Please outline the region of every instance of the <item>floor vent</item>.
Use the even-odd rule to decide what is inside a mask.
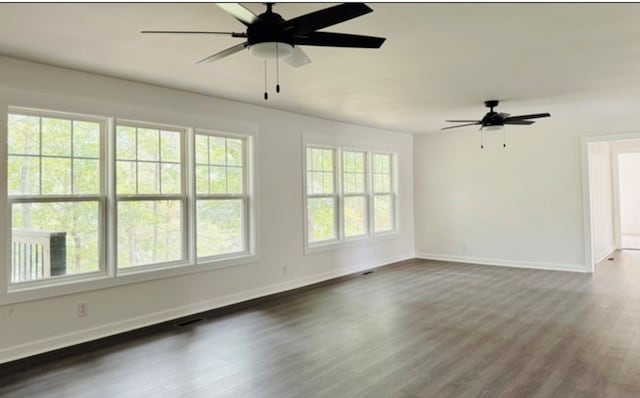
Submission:
[[[174,327],[179,328],[183,328],[201,322],[205,320],[204,318],[193,318],[195,319],[190,319],[182,322],[180,323],[174,324]]]
[[[374,271],[367,271],[362,274],[365,275],[366,275],[374,273]]]

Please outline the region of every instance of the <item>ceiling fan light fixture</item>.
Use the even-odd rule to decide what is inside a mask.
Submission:
[[[495,131],[502,130],[504,127],[504,125],[485,125],[487,126],[482,126],[481,129],[483,131]]]
[[[254,56],[265,59],[284,59],[290,56],[293,52],[294,47],[290,44],[282,42],[262,42],[254,44],[249,47],[250,53]]]

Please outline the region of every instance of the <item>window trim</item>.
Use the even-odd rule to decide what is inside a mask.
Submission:
[[[60,112],[16,106],[8,106],[6,113],[6,126],[8,126],[9,115],[14,114],[41,118],[48,118],[95,123],[99,124],[99,141],[100,145],[99,158],[100,165],[99,178],[99,190],[97,194],[62,195],[58,194],[24,195],[10,195],[7,188],[6,194],[7,208],[7,222],[5,226],[5,232],[7,237],[5,262],[6,266],[6,292],[10,293],[15,290],[36,289],[43,289],[59,281],[78,281],[87,278],[106,277],[111,273],[107,263],[108,251],[106,243],[108,234],[107,205],[108,199],[106,191],[107,172],[107,131],[109,126],[108,119],[104,117],[68,112]],[[58,203],[79,202],[83,201],[97,202],[98,208],[98,270],[80,274],[51,277],[44,279],[20,282],[12,282],[12,227],[13,205],[21,203]],[[10,155],[7,147],[2,160],[6,170]],[[42,148],[39,154],[35,157],[42,158]],[[40,125],[40,143],[41,141],[42,128]],[[8,127],[5,138],[8,142]],[[8,174],[5,182],[8,186]],[[68,157],[73,160],[73,153]]]
[[[355,241],[369,238],[371,233],[371,215],[370,190],[371,184],[369,180],[370,160],[370,152],[362,149],[358,149],[343,147],[340,150],[341,161],[340,164],[341,168],[340,172],[341,180],[340,191],[342,199],[341,207],[342,225],[341,224],[342,237],[344,241]],[[344,178],[345,174],[344,169],[344,152],[359,153],[364,154],[364,191],[361,193],[344,193]],[[366,207],[365,211],[366,215],[365,229],[365,233],[360,235],[350,236],[346,236],[346,218],[344,214],[344,199],[348,197],[360,197],[364,198]]]
[[[4,259],[6,272],[0,275],[0,305],[4,305],[35,300],[175,277],[237,266],[254,264],[259,261],[259,243],[257,239],[259,223],[257,178],[259,171],[255,166],[258,161],[255,146],[258,136],[258,128],[253,125],[228,126],[224,123],[214,121],[213,125],[220,124],[223,128],[207,128],[187,127],[169,123],[147,122],[114,116],[58,111],[25,106],[8,106],[4,116],[4,138],[8,138],[8,115],[14,113],[42,117],[49,117],[88,121],[101,123],[101,187],[102,207],[100,213],[102,220],[100,225],[101,243],[104,247],[101,261],[102,271],[50,278],[26,283],[11,283],[11,222],[6,223],[4,244],[6,249]],[[132,267],[126,272],[116,269],[117,238],[115,173],[116,163],[116,126],[133,122],[139,127],[144,127],[184,130],[181,162],[184,182],[183,194],[187,199],[183,210],[185,223],[189,225],[183,229],[183,241],[194,243],[182,251],[188,260],[181,263],[171,262],[145,270],[143,266]],[[195,261],[195,222],[195,208],[195,130],[244,139],[244,149],[246,196],[245,220],[247,240],[246,251],[218,258]],[[0,189],[5,201],[4,215],[10,216],[11,204],[6,186]],[[8,160],[8,149],[5,145],[0,151],[0,161],[6,165]],[[95,196],[89,195],[75,200],[80,200]],[[80,103],[76,108],[82,108]]]
[[[241,256],[248,256],[253,253],[254,239],[251,229],[252,210],[251,207],[251,194],[252,190],[250,186],[251,175],[250,166],[251,140],[249,136],[204,129],[195,129],[193,136],[194,145],[193,147],[194,153],[192,159],[194,163],[193,171],[194,175],[192,180],[194,193],[191,205],[194,212],[194,216],[193,220],[196,220],[197,212],[197,200],[242,200],[243,206],[242,216],[243,236],[243,250],[241,251],[210,256],[197,257],[197,222],[193,222],[194,226],[193,236],[194,242],[193,246],[195,250],[193,263],[197,264],[208,263],[228,259],[232,259]],[[210,137],[215,137],[237,139],[242,141],[242,182],[243,194],[197,194],[196,175],[195,137],[198,135],[204,135]]]
[[[342,239],[341,233],[342,223],[340,216],[341,211],[339,210],[342,205],[339,196],[338,189],[341,183],[336,176],[340,162],[338,161],[339,155],[337,148],[325,145],[315,145],[307,144],[303,152],[303,176],[304,186],[303,188],[305,197],[304,202],[303,216],[305,225],[304,229],[305,249],[334,245],[340,242]],[[329,194],[308,194],[308,187],[307,152],[309,148],[314,149],[331,150],[332,154],[333,182],[333,193]],[[334,238],[320,241],[309,242],[309,221],[308,198],[331,198],[334,202],[334,218],[333,222],[334,226]]]
[[[190,242],[189,237],[190,220],[188,210],[188,199],[187,152],[186,147],[189,128],[166,124],[134,121],[129,119],[115,119],[113,125],[113,156],[111,160],[110,169],[113,176],[113,200],[114,206],[108,216],[113,217],[114,233],[113,250],[111,254],[113,261],[113,273],[116,278],[120,275],[124,275],[136,273],[151,272],[155,270],[177,266],[187,266],[193,262],[189,255]],[[180,142],[181,148],[179,153],[181,177],[180,181],[181,193],[175,194],[166,194],[162,193],[154,194],[145,193],[125,194],[118,194],[117,189],[117,131],[118,127],[128,127],[136,129],[145,129],[176,132],[180,134]],[[164,200],[176,200],[181,202],[181,248],[182,254],[180,259],[147,264],[133,265],[126,267],[119,267],[117,258],[118,244],[118,203],[123,202],[148,201],[162,201]],[[138,184],[138,147],[136,138],[136,164],[136,188]],[[161,153],[161,148],[159,147],[158,161],[141,161],[145,163],[153,163],[162,164]]]
[[[351,145],[327,144],[318,144],[311,140],[307,141],[303,140],[302,161],[303,205],[303,224],[304,253],[309,254],[338,248],[355,246],[367,243],[396,238],[399,233],[399,224],[398,220],[399,212],[397,200],[398,195],[397,174],[397,153],[386,150],[368,149]],[[338,188],[333,191],[336,196],[337,239],[320,242],[309,242],[308,206],[308,196],[307,148],[330,149],[334,151],[334,185]],[[346,237],[344,231],[344,197],[353,195],[344,194],[343,177],[343,155],[344,151],[365,153],[365,174],[367,213],[367,234],[353,237]],[[373,154],[382,154],[390,156],[390,193],[392,200],[391,208],[392,216],[392,230],[375,233],[374,217],[373,166]],[[362,196],[360,193],[354,196]]]
[[[373,171],[373,157],[376,155],[385,155],[389,156],[389,180],[390,178],[389,184],[390,190],[387,192],[374,192],[373,182],[372,180],[371,193],[371,231],[374,236],[382,236],[394,234],[397,232],[397,215],[398,213],[396,205],[397,200],[396,175],[395,154],[385,151],[372,151],[371,156],[372,167],[371,178],[373,179],[374,172]],[[375,196],[389,196],[391,201],[390,207],[391,213],[391,229],[378,232],[375,231]]]

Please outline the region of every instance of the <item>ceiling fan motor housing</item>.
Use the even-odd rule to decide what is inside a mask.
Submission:
[[[271,12],[266,12],[259,15],[254,22],[247,27],[247,42],[249,46],[260,43],[269,42],[278,42],[293,45],[293,32],[289,31],[283,31],[279,26],[284,20],[281,15]]]
[[[481,122],[483,127],[494,126],[504,126],[504,118],[501,114],[494,111],[493,108],[498,106],[500,100],[488,100],[484,102],[486,106],[490,108],[490,110],[483,118]]]
[[[267,59],[272,59],[276,58],[283,59],[289,57],[293,51],[293,34],[282,30],[279,26],[284,20],[281,15],[272,12],[269,7],[268,11],[258,16],[254,22],[247,27],[247,43],[251,54],[257,57]]]
[[[481,122],[483,127],[484,126],[503,126],[504,124],[504,119],[499,113],[492,111],[491,111],[484,116]]]

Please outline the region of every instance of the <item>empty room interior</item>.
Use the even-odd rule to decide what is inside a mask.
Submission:
[[[0,397],[640,397],[640,127],[640,4],[626,3],[0,3],[0,164],[0,315]]]

